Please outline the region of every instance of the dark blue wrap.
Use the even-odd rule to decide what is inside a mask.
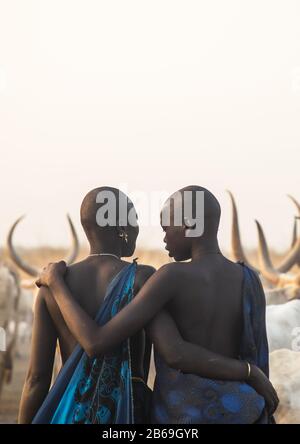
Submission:
[[[163,424],[244,424],[260,423],[264,424],[272,422],[272,418],[269,418],[265,407],[264,399],[260,396],[246,383],[235,381],[216,381],[189,374],[184,374],[177,370],[168,367],[160,355],[155,352],[155,362],[157,371],[152,402],[152,423]],[[244,273],[243,286],[243,328],[240,346],[240,359],[256,365],[269,377],[269,371],[268,359],[269,355],[265,319],[265,296],[259,279],[255,272],[242,263]]]

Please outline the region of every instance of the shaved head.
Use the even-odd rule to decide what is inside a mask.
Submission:
[[[169,207],[171,215],[176,224],[176,219],[179,224],[182,223],[191,228],[201,221],[203,222],[203,232],[200,234],[206,236],[216,236],[217,234],[220,220],[221,210],[219,202],[211,192],[205,188],[197,185],[191,185],[183,188],[174,193],[170,196],[165,204],[165,208]]]
[[[80,212],[81,223],[90,244],[101,243],[107,245],[119,241],[120,233],[120,228],[129,235],[135,236],[134,243],[138,233],[137,222],[137,216],[132,202],[121,190],[108,186],[103,186],[91,190],[84,198],[81,205]]]
[[[102,202],[99,202],[99,195],[100,197],[102,192],[104,197],[108,193],[112,193],[116,200],[116,204],[118,204],[119,196],[120,191],[115,188],[105,186],[92,189],[84,198],[81,205],[80,211],[81,223],[87,235],[89,231],[98,230],[105,227],[99,226],[97,222],[97,213],[100,208],[104,205],[104,198]],[[117,211],[117,205],[115,211]],[[104,228],[110,228],[109,226]]]
[[[192,257],[192,251],[200,248],[202,252],[219,252],[217,236],[219,226],[221,211],[220,204],[213,194],[205,188],[197,185],[190,185],[179,190],[170,196],[163,207],[161,214],[161,224],[165,234],[164,242],[166,243],[166,248],[169,252],[169,256],[174,257],[175,260],[186,260]]]
[[[193,217],[196,217],[197,192],[204,192],[204,234],[213,235],[217,235],[218,230],[220,221],[221,212],[221,208],[219,203],[215,196],[211,192],[205,188],[200,186],[195,185],[191,185],[178,190],[183,196],[185,191],[191,192],[192,200]]]

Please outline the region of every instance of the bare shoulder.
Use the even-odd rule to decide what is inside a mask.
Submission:
[[[84,260],[77,262],[71,264],[67,266],[66,273],[64,276],[65,283],[69,286],[73,281],[77,281],[78,279],[82,279],[82,277],[81,277],[84,272],[86,268],[86,266]]]
[[[177,285],[181,280],[184,275],[187,265],[186,263],[176,262],[172,262],[174,263],[169,263],[164,265],[157,270],[153,277],[153,279],[155,278],[157,282],[158,281],[162,283],[168,282],[168,285]]]
[[[139,264],[137,267],[135,281],[135,293],[140,290],[140,289],[151,276],[156,272],[155,268],[149,265],[147,265]]]
[[[156,271],[155,267],[148,265],[140,264],[138,265],[137,266],[137,273],[142,276],[147,277],[149,278],[150,276],[156,272]]]
[[[158,271],[163,274],[169,276],[174,275],[178,273],[184,272],[185,269],[188,264],[189,263],[181,262],[172,262],[166,264],[161,267],[160,267]]]
[[[181,275],[181,271],[184,267],[185,264],[179,263],[170,263],[164,265],[157,270],[152,266],[146,265],[138,265],[137,270],[136,281],[139,286],[139,289],[144,285],[149,278],[151,278],[151,283],[157,283],[162,284],[166,283],[171,284],[178,281],[178,277]]]
[[[85,260],[82,260],[68,265],[67,269],[67,273],[68,275],[77,274],[78,272],[79,271],[85,268],[86,268],[86,264]]]
[[[224,256],[223,255],[223,259],[226,265],[230,268],[233,273],[234,271],[237,275],[241,275],[243,274],[243,270],[244,264],[241,262],[235,262],[229,259]]]
[[[77,291],[76,290],[81,288],[85,286],[90,277],[90,273],[93,272],[94,268],[90,266],[84,258],[83,260],[72,264],[67,266],[67,271],[64,278],[65,282],[68,286],[74,293],[74,297],[76,298]]]
[[[244,264],[238,262],[234,262],[224,257],[224,267],[223,269],[224,273],[231,282],[235,282],[237,285],[242,286],[244,279]]]

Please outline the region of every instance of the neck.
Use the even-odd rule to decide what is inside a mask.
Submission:
[[[118,256],[119,257],[121,257],[122,253],[121,248],[119,245],[110,245],[108,244],[106,245],[102,243],[98,242],[94,242],[90,244],[90,253],[88,254],[104,254],[106,253]]]
[[[200,260],[204,258],[206,256],[216,254],[220,255],[221,253],[217,239],[212,239],[210,240],[203,240],[200,245],[199,243],[192,246],[192,252],[191,256],[192,260]]]

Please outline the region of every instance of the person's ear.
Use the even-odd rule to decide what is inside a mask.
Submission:
[[[190,220],[189,218],[185,217],[184,218],[185,236],[189,238],[194,236],[190,234],[196,229],[196,222]]]
[[[118,226],[117,229],[117,233],[120,238],[125,242],[127,243],[128,241],[128,235],[124,227],[120,226]]]
[[[196,222],[192,223],[188,217],[184,217],[184,224],[185,230],[187,230],[194,229],[196,226]]]

